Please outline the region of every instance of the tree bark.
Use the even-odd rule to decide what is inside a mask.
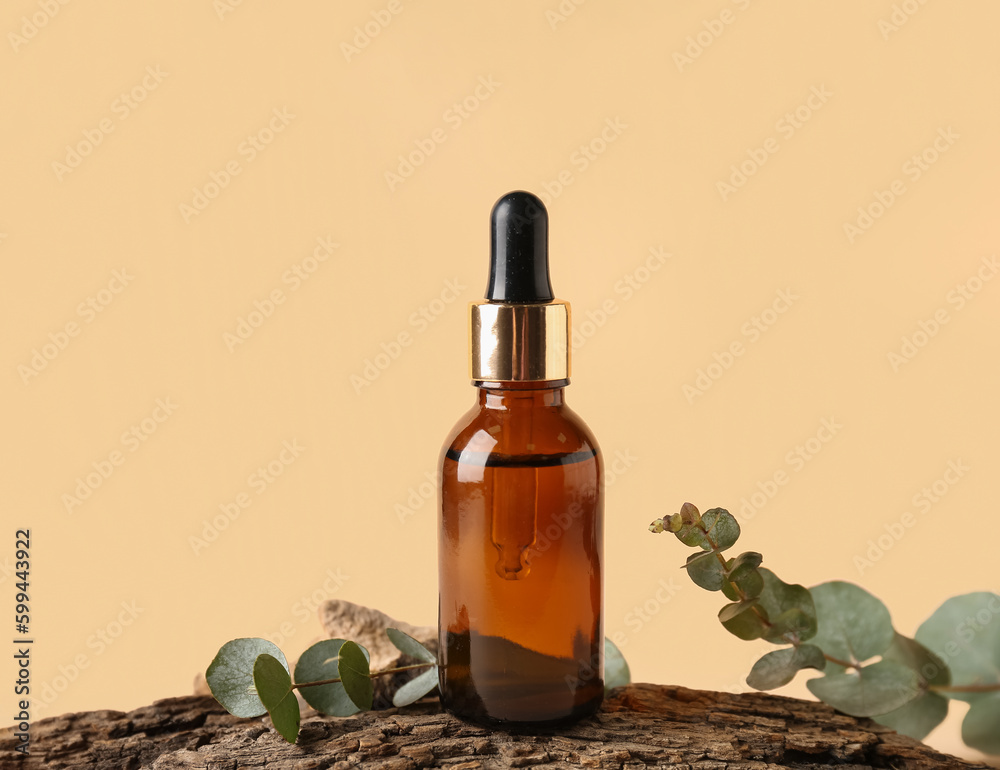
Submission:
[[[462,770],[540,766],[548,768],[657,768],[711,770],[804,770],[835,765],[843,769],[890,768],[913,770],[987,767],[944,755],[866,719],[848,718],[824,704],[759,693],[733,694],[636,683],[613,692],[598,715],[570,728],[534,734],[513,734],[468,724],[442,712],[437,701],[427,701],[402,709],[369,712],[341,719],[305,712],[298,744],[289,745],[271,728],[269,718],[239,719],[230,715],[211,697],[196,695],[162,700],[131,712],[97,711],[50,717],[32,725],[29,756],[18,754],[12,728],[0,731],[0,769],[15,770],[89,768],[93,770],[139,770],[271,768],[275,770],[343,770],[356,767],[407,770],[430,767]]]

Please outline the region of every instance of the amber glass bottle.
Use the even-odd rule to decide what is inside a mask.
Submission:
[[[547,216],[542,202],[529,193],[515,192],[500,198],[492,213],[493,245],[487,302],[471,305],[471,375],[478,392],[477,404],[460,420],[444,445],[441,461],[441,515],[439,533],[439,576],[440,690],[444,707],[461,717],[498,726],[551,725],[574,721],[595,711],[603,699],[603,616],[602,612],[603,476],[599,447],[586,425],[564,402],[569,372],[569,308],[552,295],[547,266]]]

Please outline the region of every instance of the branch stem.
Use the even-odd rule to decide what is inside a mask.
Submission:
[[[370,678],[392,674],[408,670],[420,668],[428,668],[437,664],[428,662],[415,664],[369,673]],[[293,683],[291,689],[325,685],[341,682],[342,678],[333,678],[331,679],[299,683]]]

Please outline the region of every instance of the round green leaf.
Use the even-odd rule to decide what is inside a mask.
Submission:
[[[260,699],[270,715],[275,728],[288,743],[295,743],[298,735],[300,720],[300,712],[299,705],[291,686],[291,681],[286,664],[266,652],[257,657],[253,669],[253,677],[256,689]]]
[[[364,648],[352,641],[345,641],[340,649],[340,657],[338,667],[340,677],[347,694],[357,707],[362,710],[370,710],[373,702],[373,685],[370,677],[369,656]]]
[[[393,705],[399,707],[409,705],[423,697],[433,690],[438,686],[439,676],[438,668],[435,664],[401,686],[393,695]]]
[[[605,664],[605,692],[615,687],[624,686],[631,682],[630,669],[624,657],[616,645],[606,636],[604,642]]]
[[[345,639],[327,639],[312,645],[298,659],[295,669],[295,682],[298,684],[340,678],[339,666],[340,651]],[[355,714],[360,710],[350,698],[345,690],[342,681],[325,685],[301,687],[300,692],[308,704],[318,711],[327,715],[343,717]],[[367,651],[361,648],[366,655]]]
[[[437,656],[414,638],[394,628],[387,628],[386,632],[390,640],[396,648],[405,654],[420,661],[437,664]]]
[[[812,643],[817,645],[828,655],[856,663],[860,663],[885,652],[895,638],[889,611],[879,599],[855,584],[842,581],[832,581],[815,586],[810,590],[815,606],[818,628]]]
[[[899,708],[882,715],[874,717],[876,721],[914,739],[921,740],[945,719],[950,704],[947,699],[935,693],[925,691],[916,698]]]
[[[745,552],[727,562],[727,569],[729,573],[729,579],[733,582],[739,583],[745,576],[755,572],[762,562],[762,555],[757,552]]]
[[[993,693],[986,695],[978,694],[970,700],[970,708],[963,721],[962,728],[962,737],[964,742],[971,747],[987,754],[1000,755],[1000,693]]]
[[[808,681],[807,686],[812,693],[824,702],[849,715],[860,717],[882,715],[897,709],[917,697],[921,692],[919,680],[916,673],[909,667],[895,661],[884,660],[862,668],[832,673]]]
[[[743,640],[751,640],[760,638],[766,633],[766,627],[764,621],[753,609],[759,604],[757,599],[732,603],[724,606],[719,614],[719,620],[728,631]]]
[[[764,586],[763,578],[758,569],[762,559],[761,554],[754,552],[746,552],[727,562],[728,579],[723,583],[722,590],[725,596],[736,602],[742,598],[740,591],[747,598],[756,598],[762,593]]]
[[[206,672],[206,680],[213,695],[220,704],[235,716],[243,718],[262,716],[267,710],[255,690],[253,674],[255,662],[258,656],[265,653],[274,656],[287,669],[287,663],[283,654],[277,646],[263,638],[239,638],[226,643],[218,652]]]
[[[784,583],[770,569],[760,568],[757,571],[762,578],[763,586],[758,598],[760,605],[766,612],[772,626],[765,629],[764,638],[768,641],[779,643],[789,642],[793,639],[801,642],[812,638],[816,631],[816,609],[813,602],[813,598],[808,589],[801,585]]]
[[[947,599],[917,630],[916,640],[944,660],[950,669],[952,685],[959,686],[1000,683],[1000,595],[988,592],[975,592]],[[979,695],[974,693],[944,693],[947,697],[971,701]]]
[[[724,550],[733,546],[737,541],[740,535],[740,527],[736,519],[726,510],[722,508],[713,508],[702,514],[701,522],[707,534],[718,550]]]
[[[696,585],[710,591],[717,591],[721,589],[725,581],[724,568],[715,552],[710,551],[689,555],[685,566],[689,576]]]
[[[883,659],[896,661],[905,664],[917,672],[922,684],[926,684],[942,686],[950,684],[951,680],[950,670],[942,659],[915,640],[904,636],[897,632],[891,645],[882,655]]]
[[[746,679],[748,685],[759,690],[771,690],[788,684],[795,676],[798,671],[807,668],[822,670],[826,663],[822,650],[812,644],[804,644],[777,650],[766,654],[755,663]]]

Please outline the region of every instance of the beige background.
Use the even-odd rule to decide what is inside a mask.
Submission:
[[[555,292],[573,303],[577,341],[569,403],[585,417],[619,471],[608,491],[606,618],[640,680],[733,690],[765,647],[736,641],[717,625],[718,599],[686,582],[682,546],[645,528],[686,501],[738,511],[777,474],[783,482],[743,511],[744,540],[788,581],[856,580],[887,601],[898,629],[909,635],[948,595],[996,589],[1000,279],[996,278],[1000,156],[1000,6],[990,2],[768,3],[742,0],[695,3],[262,2],[96,3],[14,0],[0,14],[2,107],[0,233],[3,297],[3,602],[12,610],[14,528],[31,527],[35,716],[102,707],[125,709],[186,691],[223,642],[238,635],[271,636],[296,655],[319,630],[311,607],[329,595],[369,604],[416,623],[436,621],[435,500],[424,497],[444,435],[475,398],[466,376],[466,304],[485,289],[489,209],[502,192],[523,187],[545,195],[551,218],[551,259]],[[960,705],[930,742],[957,752]],[[111,475],[75,503],[77,481],[103,469]],[[913,359],[892,360],[916,334]]]

